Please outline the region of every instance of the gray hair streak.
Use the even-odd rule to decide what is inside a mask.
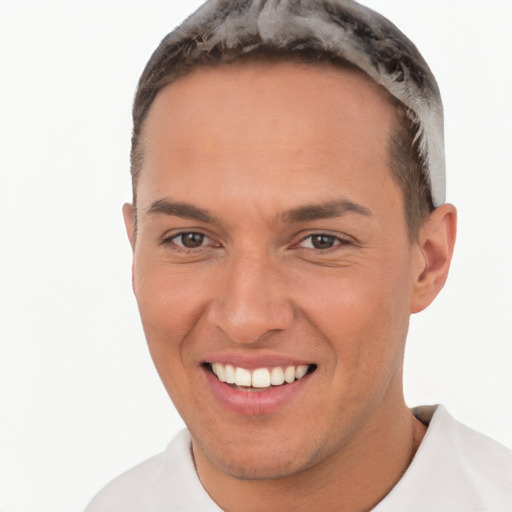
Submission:
[[[139,83],[153,83],[152,88],[139,88],[135,103],[141,105],[138,112],[134,112],[134,125],[141,124],[161,84],[155,74],[162,73],[162,80],[173,81],[168,69],[173,69],[176,76],[200,62],[208,62],[208,55],[226,55],[225,61],[267,49],[279,52],[302,52],[313,51],[347,61],[364,72],[400,102],[413,112],[419,125],[418,145],[420,154],[427,164],[433,202],[436,207],[445,201],[445,170],[443,109],[438,85],[429,67],[414,44],[391,22],[376,12],[351,0],[209,0],[165,38],[150,59]]]

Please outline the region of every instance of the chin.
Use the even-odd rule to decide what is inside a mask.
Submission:
[[[210,461],[219,470],[233,478],[240,480],[250,481],[255,480],[273,480],[288,477],[300,472],[304,469],[302,464],[297,460],[265,461],[261,460],[261,454],[255,459],[251,459],[245,456],[243,461],[228,459],[227,457],[215,458],[211,458]]]
[[[224,446],[215,442],[206,446],[199,442],[199,448],[212,466],[226,475],[239,480],[271,480],[289,477],[306,470],[322,460],[321,452],[325,451],[318,447],[310,446],[307,452],[300,443],[286,446],[282,442],[279,447],[269,443],[256,443],[249,445],[243,443]],[[194,445],[194,454],[197,449]]]

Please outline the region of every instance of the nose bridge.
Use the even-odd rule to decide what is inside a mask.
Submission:
[[[270,331],[283,330],[289,326],[293,317],[293,309],[286,295],[277,265],[268,255],[258,251],[240,254],[226,262],[226,270],[223,274],[223,280],[210,311],[210,320],[232,340],[238,343],[253,343]]]

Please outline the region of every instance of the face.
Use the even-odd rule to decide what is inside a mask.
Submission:
[[[137,235],[133,234],[133,213],[128,205],[124,213],[134,249],[134,287],[150,352],[163,383],[191,432],[195,454],[220,471],[239,478],[272,478],[294,474],[345,452],[365,437],[376,436],[390,411],[403,403],[401,384],[402,358],[410,311],[416,246],[408,239],[401,193],[388,168],[387,146],[396,110],[380,88],[355,71],[286,63],[251,63],[198,70],[160,91],[152,106],[144,130],[144,163],[137,187]]]

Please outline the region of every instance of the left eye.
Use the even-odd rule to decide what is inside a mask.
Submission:
[[[197,248],[203,246],[208,239],[208,237],[202,233],[192,232],[187,233],[182,233],[175,236],[170,239],[177,245],[185,248],[192,249]]]
[[[302,247],[321,250],[331,249],[333,247],[344,243],[345,241],[336,236],[325,234],[313,234],[303,239],[301,243]]]

